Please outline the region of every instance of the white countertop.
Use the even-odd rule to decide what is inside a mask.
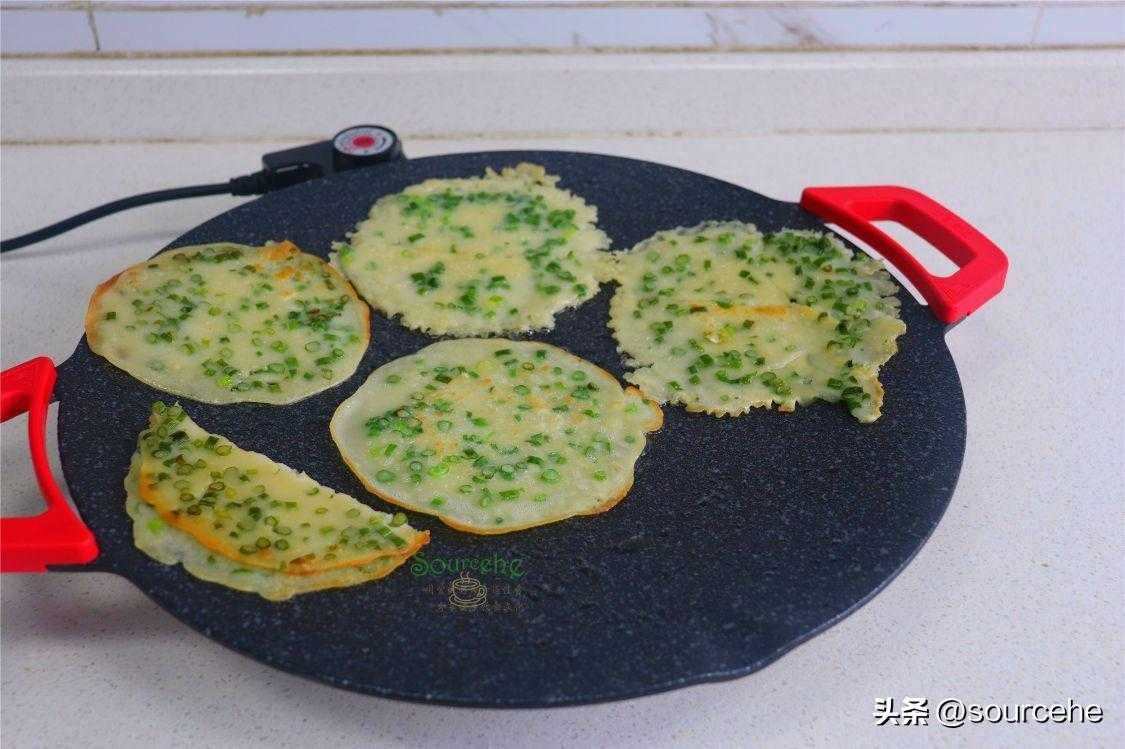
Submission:
[[[715,175],[791,201],[809,184],[901,183],[927,192],[985,232],[1010,255],[1011,267],[1005,292],[950,333],[948,342],[961,373],[968,412],[968,447],[960,482],[944,520],[913,562],[888,588],[856,613],[765,669],[742,679],[611,704],[549,711],[487,711],[406,704],[344,692],[281,673],[224,649],[174,620],[123,579],[103,574],[10,575],[3,577],[0,648],[0,728],[9,747],[53,746],[79,741],[91,746],[336,745],[728,746],[749,743],[902,745],[937,741],[1019,745],[1119,744],[1123,736],[1122,599],[1125,318],[1121,251],[1125,246],[1125,138],[1120,128],[1081,130],[528,139],[405,140],[410,155],[502,148],[570,148],[652,159]],[[5,258],[0,266],[0,362],[5,368],[40,353],[63,361],[79,338],[87,297],[96,283],[236,202],[229,198],[205,198],[133,210]],[[157,187],[218,180],[255,169],[260,154],[282,143],[6,145],[0,153],[2,234],[9,237],[109,199]],[[1041,725],[876,727],[872,715],[876,698],[908,696],[990,703],[1098,702],[1108,716],[1101,725]],[[37,501],[20,419],[1,429],[4,514],[34,511]]]

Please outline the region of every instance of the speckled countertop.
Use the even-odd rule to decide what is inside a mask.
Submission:
[[[492,711],[421,706],[366,697],[303,681],[227,651],[178,623],[121,578],[98,574],[7,575],[2,582],[0,729],[8,746],[259,745],[724,746],[751,744],[895,745],[942,741],[967,744],[1112,745],[1122,741],[1122,517],[1125,333],[1120,252],[1125,245],[1125,138],[1120,127],[1057,130],[641,137],[423,139],[406,142],[411,155],[498,148],[574,148],[657,160],[717,176],[790,201],[808,184],[902,183],[921,189],[963,215],[1008,252],[1012,266],[1004,293],[950,333],[947,340],[960,369],[968,410],[968,446],[961,480],[946,517],[912,564],[880,595],[849,618],[750,677],[620,703],[546,711]],[[206,198],[152,207],[115,216],[4,260],[0,268],[2,363],[5,368],[40,353],[64,360],[80,335],[85,302],[94,284],[235,202],[228,198]],[[253,169],[260,155],[283,142],[8,145],[1,151],[3,234],[8,237],[108,199],[165,185],[210,181]],[[989,725],[960,728],[876,726],[872,716],[876,698],[907,696],[989,703],[1098,702],[1108,716],[1100,725]],[[20,419],[2,429],[3,513],[34,512],[37,501]]]

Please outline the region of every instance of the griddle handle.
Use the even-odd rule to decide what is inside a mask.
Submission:
[[[928,303],[936,317],[943,322],[952,324],[981,307],[1003,288],[1008,265],[1005,253],[979,231],[936,201],[912,189],[895,186],[850,186],[846,187],[809,187],[802,192],[800,206],[827,222],[836,224],[864,241],[902,272]],[[930,243],[958,266],[958,270],[948,276],[937,276],[931,273],[904,247],[871,222],[881,220],[894,221],[913,231]]]
[[[46,449],[46,419],[56,377],[55,365],[48,357],[39,357],[0,372],[0,421],[6,421],[22,413],[28,413],[28,438],[35,475],[47,505],[45,512],[35,516],[0,518],[0,572],[45,572],[48,564],[85,564],[98,556],[98,548],[93,534],[71,507],[52,475]]]

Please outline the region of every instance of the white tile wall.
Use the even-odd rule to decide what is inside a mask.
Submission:
[[[11,9],[0,5],[0,54],[92,52],[97,49],[90,13],[85,9]]]
[[[1057,0],[952,4],[891,1],[698,3],[640,2],[398,2],[394,3],[288,2],[2,2],[2,54],[75,52],[179,54],[197,52],[492,50],[712,50],[1076,46],[1125,45],[1125,3]]]
[[[1080,45],[1095,44],[1102,45],[1121,44],[1125,33],[1125,2],[1086,7],[1054,4],[1043,8],[1034,41],[1037,45]]]
[[[829,133],[956,130],[1113,129],[1125,123],[1125,90],[1125,50],[1030,52],[916,52],[655,54],[308,56],[160,59],[4,60],[0,110],[4,142],[140,140],[303,139],[323,137],[350,123],[369,121],[385,122],[407,137],[589,137],[611,135],[733,136],[803,132]]]

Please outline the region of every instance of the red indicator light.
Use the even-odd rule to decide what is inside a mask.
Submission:
[[[332,140],[333,158],[334,169],[338,171],[402,158],[402,149],[394,133],[388,129],[375,125],[361,125],[349,128],[337,133]]]

